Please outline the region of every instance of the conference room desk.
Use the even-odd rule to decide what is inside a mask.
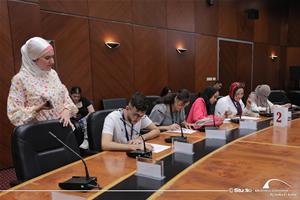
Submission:
[[[296,119],[290,122],[288,128],[270,127],[250,134],[220,148],[195,163],[188,169],[179,174],[156,192],[149,199],[180,199],[184,198],[189,199],[221,199],[235,199],[239,200],[248,199],[259,200],[268,199],[300,199],[300,119]],[[273,179],[280,179],[269,182],[269,188],[264,187],[267,181]]]
[[[239,193],[231,191],[237,188],[261,189],[266,180],[276,178],[286,181],[294,188],[299,188],[300,173],[296,170],[300,168],[300,138],[297,134],[300,130],[300,120],[294,120],[289,128],[276,128],[271,127],[251,134],[249,130],[243,131],[238,129],[238,124],[226,123],[221,126],[231,131],[231,136],[226,143],[222,143],[217,145],[209,143],[202,131],[188,135],[188,141],[194,144],[195,153],[193,157],[185,155],[174,154],[170,148],[162,152],[153,154],[153,159],[166,159],[166,179],[159,182],[150,179],[134,176],[136,169],[136,160],[128,157],[124,152],[113,152],[107,151],[85,158],[91,176],[97,176],[102,190],[93,190],[85,192],[75,191],[63,191],[58,187],[58,183],[62,182],[75,175],[84,175],[84,168],[80,160],[32,179],[17,186],[8,191],[0,192],[0,199],[115,199],[120,198],[131,199],[143,199],[148,198],[169,199],[178,198],[201,199],[262,199],[270,193]],[[148,142],[153,143],[167,145],[163,140],[171,135],[179,135],[172,133],[163,133],[158,137]],[[270,118],[262,118],[261,123],[263,128],[269,126]],[[273,182],[269,185],[286,188],[286,185]],[[131,189],[131,191],[119,192],[127,188]],[[261,198],[254,196],[259,194]],[[209,192],[203,190],[214,190]]]

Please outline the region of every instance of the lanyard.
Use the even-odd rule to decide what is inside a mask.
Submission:
[[[128,141],[132,140],[133,132],[133,124],[131,124],[131,133],[130,138],[129,140],[129,135],[127,130],[125,120],[124,113],[122,113],[123,122],[126,136],[127,140]]]
[[[172,109],[172,104],[171,103],[169,104],[171,117],[172,121],[172,124],[174,124],[174,121]]]
[[[232,101],[237,110],[237,114],[240,115],[242,114],[242,109],[240,103],[235,101],[235,100],[231,98]]]

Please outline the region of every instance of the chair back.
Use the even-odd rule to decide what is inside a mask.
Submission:
[[[94,151],[102,151],[101,144],[102,132],[104,121],[107,115],[113,111],[115,110],[113,109],[109,109],[107,110],[102,110],[94,112],[89,115],[87,119],[87,130],[89,146],[89,150]]]
[[[15,169],[18,180],[23,181],[33,178],[42,174],[60,167],[75,161],[79,159],[74,153],[70,152],[70,150],[65,147],[49,134],[50,130],[53,134],[76,152],[79,153],[79,149],[73,132],[71,127],[63,127],[61,123],[57,120],[50,120],[48,121],[37,122],[32,124],[22,125],[15,128],[12,135],[12,156]]]

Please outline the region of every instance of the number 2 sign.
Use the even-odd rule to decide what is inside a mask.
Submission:
[[[282,127],[286,127],[287,126],[288,118],[288,108],[283,107],[279,106],[274,109],[274,126]]]

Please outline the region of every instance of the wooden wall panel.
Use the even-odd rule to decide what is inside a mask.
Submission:
[[[280,58],[276,60],[278,61],[273,62],[270,57],[270,56],[272,52],[277,55],[280,55],[280,48],[279,46],[275,46],[263,44],[260,44],[256,43],[254,47],[254,58],[253,79],[253,88],[254,88],[259,84],[269,84],[273,89],[280,88],[279,81],[281,78],[279,71]]]
[[[237,55],[236,59],[237,61],[236,80],[240,81],[245,83],[245,87],[244,96],[247,97],[250,93],[252,91],[253,87],[251,84],[252,64],[252,45],[248,44],[240,43],[238,43]]]
[[[14,61],[15,67],[15,71],[18,72],[20,68],[21,62],[21,57],[20,48],[26,41],[32,37],[41,35],[40,20],[40,9],[38,4],[22,2],[12,1],[8,1],[9,14],[10,20],[10,24],[13,46]]]
[[[300,47],[288,47],[287,50],[287,67],[294,66],[300,66]]]
[[[134,73],[132,57],[133,59],[133,41],[132,36],[133,29],[131,25],[109,22],[91,20],[90,23],[91,47],[92,69],[93,88],[95,100],[98,103],[102,98],[124,97],[129,98],[134,90]],[[119,48],[115,49],[109,49],[103,43],[108,40],[118,41],[121,44]]]
[[[175,31],[168,31],[167,36],[167,59],[169,79],[169,84],[173,90],[177,90],[183,88],[189,89],[190,91],[194,91],[195,80],[194,76],[195,72],[194,60],[195,56],[195,34],[184,33]],[[179,47],[185,48],[188,50],[182,54],[180,54],[175,50]]]
[[[300,11],[299,13],[300,7],[300,1],[289,1],[290,3],[289,7],[288,26],[288,45],[291,46],[300,46]]]
[[[217,41],[216,37],[197,35],[196,38],[195,62],[195,92],[200,92],[202,93],[205,88],[212,85],[214,83],[206,81],[206,77],[217,77]]]
[[[133,0],[132,5],[132,7],[133,23],[151,26],[160,27],[166,27],[166,1],[164,0]]]
[[[222,96],[224,96],[228,94],[229,88],[231,83],[239,80],[236,79],[237,75],[236,73],[237,71],[237,60],[236,62],[238,47],[238,43],[225,41],[220,41],[219,44],[219,50],[220,48],[219,55],[219,79],[223,82],[223,86],[221,91],[220,92]]]
[[[218,14],[219,4],[219,0],[215,0],[213,6],[209,6],[205,0],[195,0],[195,30],[197,33],[201,33],[211,35],[217,35],[218,31],[218,25],[219,21]]]
[[[222,95],[227,95],[230,87],[231,83],[237,81],[245,83],[245,96],[248,96],[251,90],[251,84],[252,62],[252,48],[251,44],[247,44],[235,42],[224,41],[220,41],[220,55],[219,66],[220,80],[223,81],[223,90],[221,91]]]
[[[280,35],[282,26],[281,22],[287,8],[287,1],[274,0],[271,4],[270,1],[265,0],[261,1],[259,0],[255,0],[256,4],[259,10],[259,19],[255,20],[254,31],[254,41],[257,42],[273,44],[280,44]]]
[[[73,1],[67,0],[39,0],[41,9],[51,11],[74,14],[86,16],[88,15],[88,7],[87,0],[71,0]]]
[[[237,38],[238,31],[237,22],[238,24],[237,13],[238,15],[237,8],[237,0],[228,0],[224,1],[219,1],[219,21],[218,25],[219,25],[218,35],[224,37],[233,38]]]
[[[194,0],[167,0],[167,24],[168,28],[173,29],[188,31],[193,32],[195,31],[195,9]]]
[[[133,44],[134,58],[133,62],[135,73],[135,90],[143,92],[146,95],[155,95],[159,94],[162,88],[168,84],[168,71],[166,59],[167,37],[166,31],[164,30],[148,28],[136,26],[134,28],[133,40]]]
[[[96,0],[88,0],[89,12],[89,16],[94,17],[112,20],[127,22],[131,22],[132,20],[132,1],[130,0],[100,0],[102,1]]]
[[[7,167],[12,165],[11,154],[11,136],[13,128],[7,117],[7,98],[10,86],[10,81],[14,74],[13,55],[10,30],[9,23],[9,18],[8,11],[7,0],[0,0],[0,28],[1,26],[0,33],[0,67],[1,71],[0,76],[0,88],[1,86],[0,95],[0,153],[1,151],[0,158],[0,169],[3,167]]]
[[[87,19],[63,15],[54,14],[43,11],[41,11],[41,22],[43,33],[43,37],[47,39],[55,40],[56,56],[56,69],[62,81],[67,87],[69,90],[71,86],[80,86],[83,91],[83,95],[90,99],[93,99],[92,91],[91,68],[90,54],[89,37],[89,28]]]
[[[252,6],[252,2],[247,0],[241,0],[236,3],[238,3],[237,10],[237,38],[243,40],[251,41],[253,40],[254,28],[254,21],[256,20],[250,19],[248,19],[248,16],[246,10],[250,8],[254,8]]]

